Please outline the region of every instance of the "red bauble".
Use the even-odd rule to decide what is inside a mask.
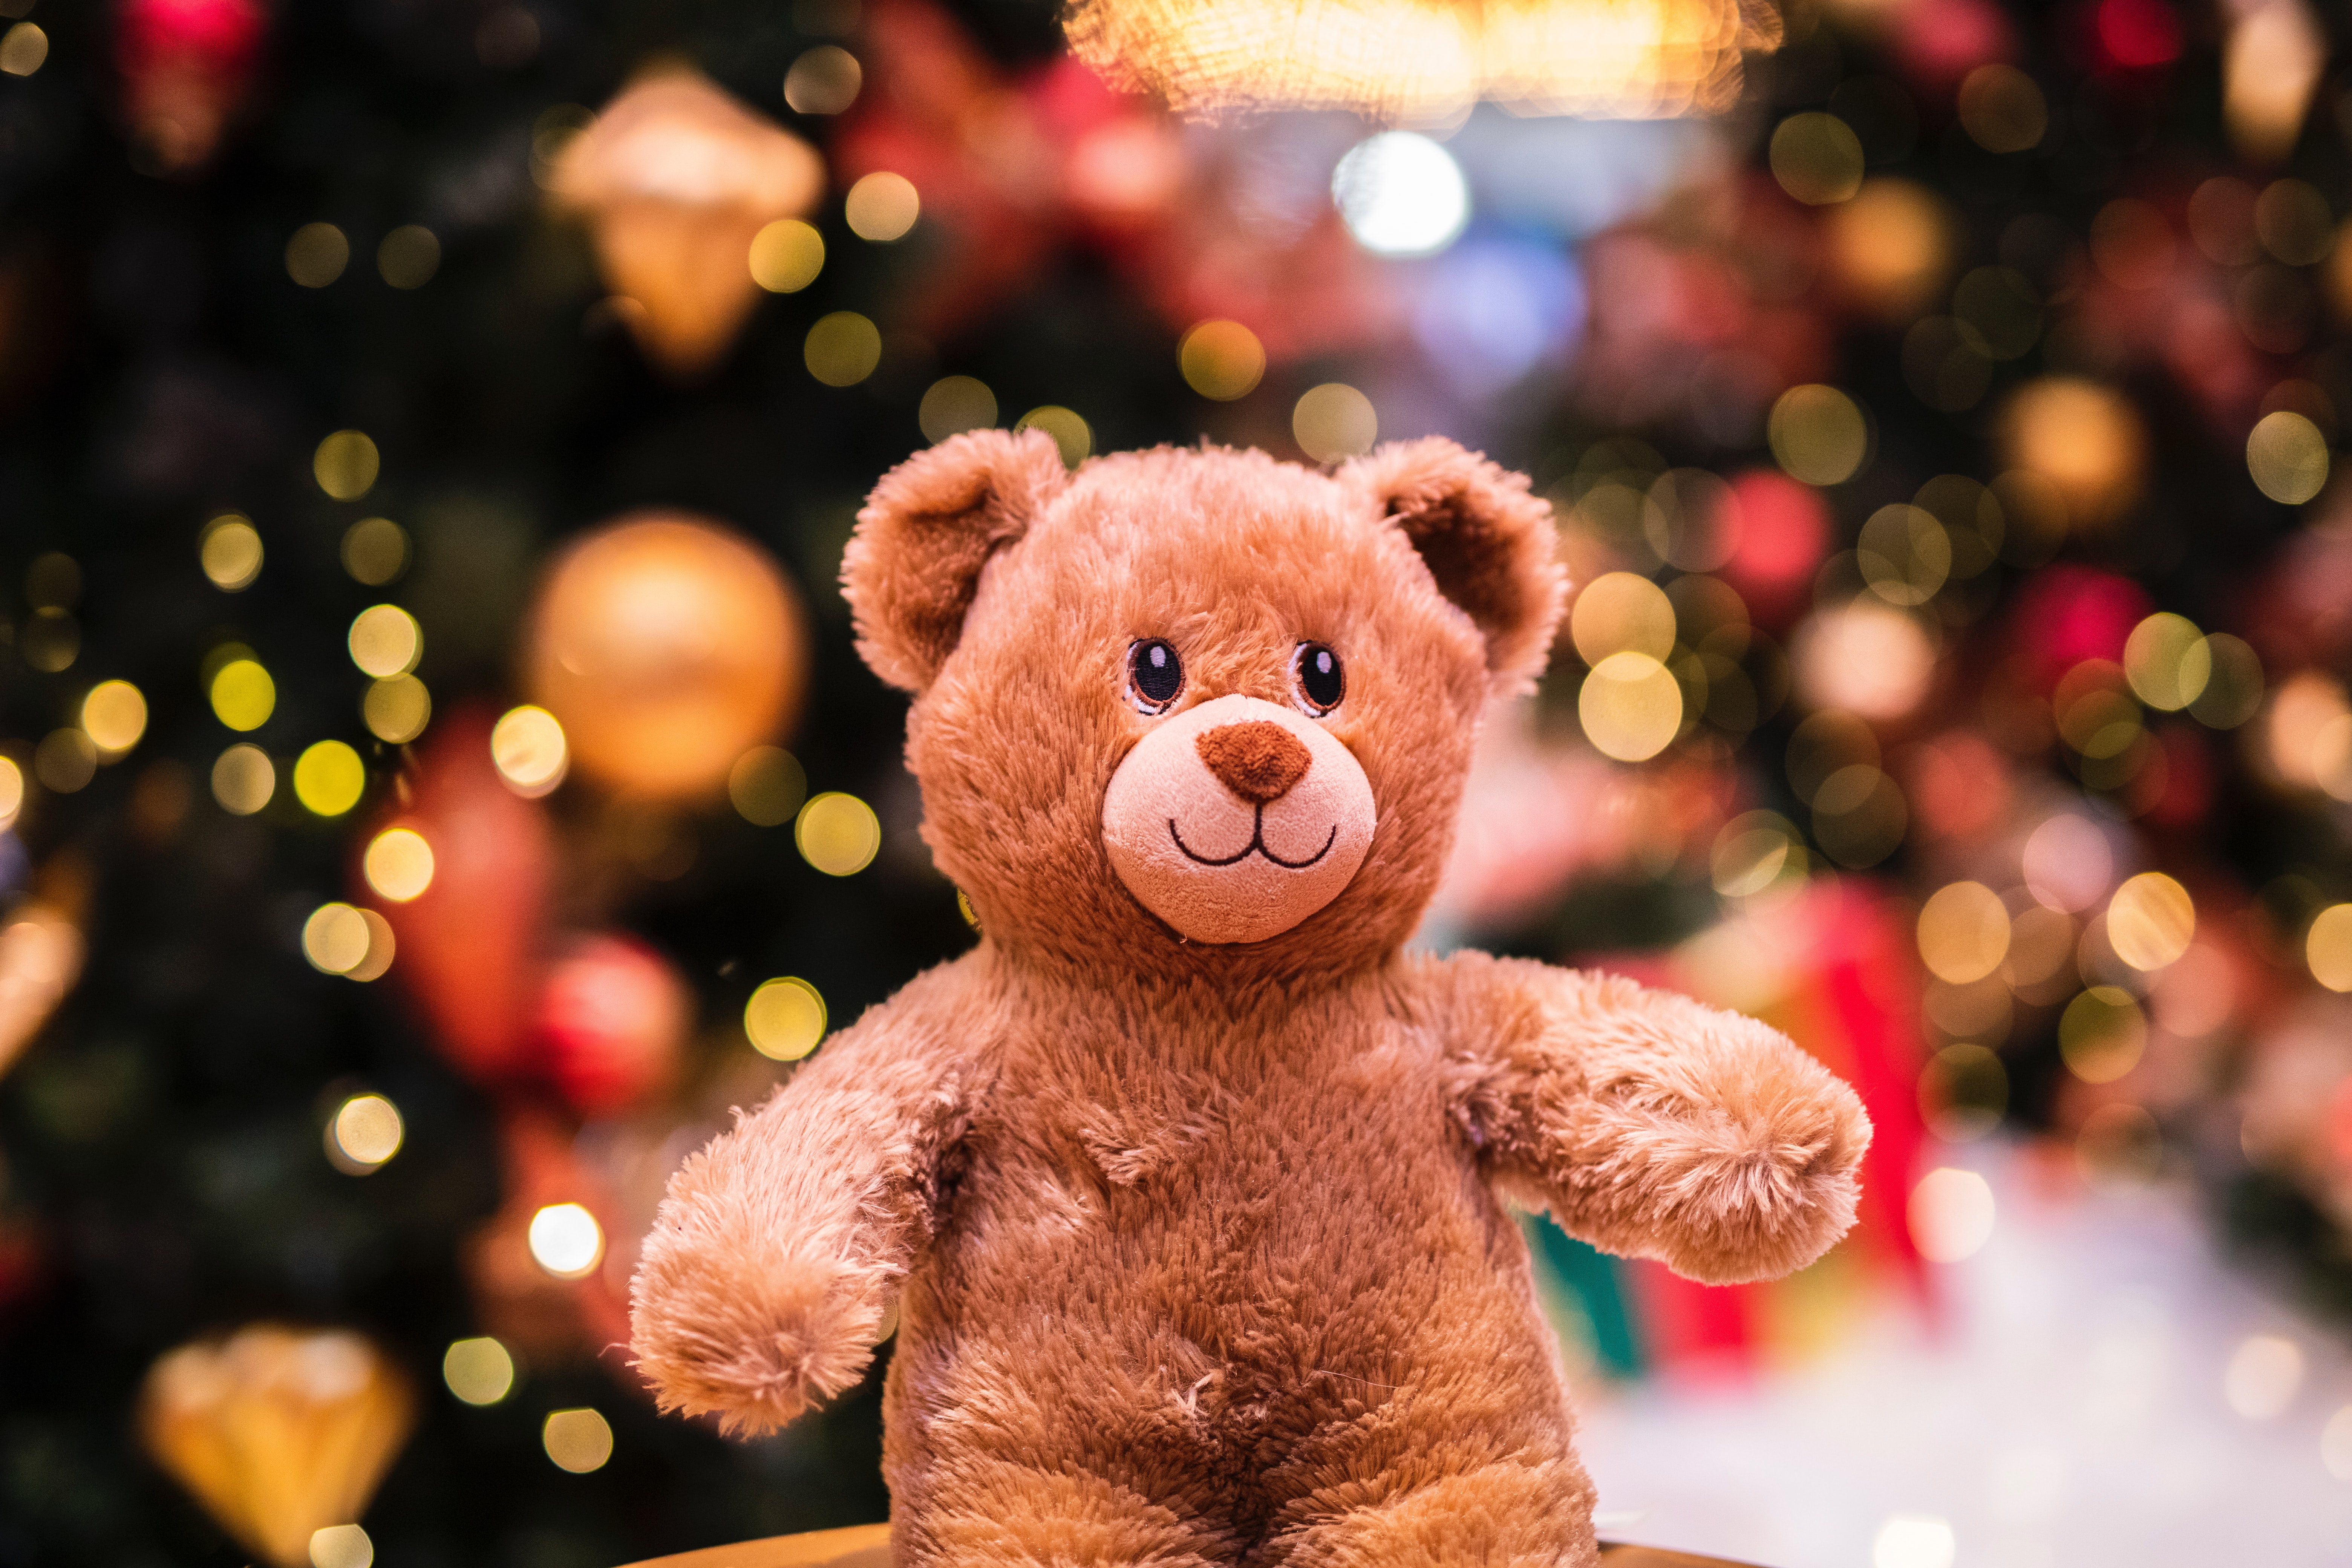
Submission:
[[[461,709],[443,720],[423,751],[404,804],[375,822],[356,847],[362,853],[375,836],[397,825],[421,834],[433,852],[432,879],[424,891],[403,902],[378,897],[354,868],[355,896],[380,910],[393,928],[397,950],[392,970],[426,1014],[444,1053],[478,1081],[509,1077],[523,1068],[544,968],[540,949],[552,854],[550,831],[542,808],[507,787],[497,772],[488,741],[494,716],[480,709]]]
[[[589,1115],[622,1110],[668,1082],[674,1075],[691,1019],[691,1004],[683,983],[662,959],[641,942],[610,934],[581,938],[552,963],[540,995],[533,1035],[541,1068],[572,1105]]]

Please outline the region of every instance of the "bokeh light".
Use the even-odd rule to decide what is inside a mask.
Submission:
[[[881,827],[873,809],[856,796],[838,792],[826,792],[810,798],[796,815],[795,845],[813,868],[835,877],[849,877],[868,867],[880,848]]]
[[[257,580],[264,563],[265,552],[262,539],[251,521],[240,514],[226,513],[209,521],[199,537],[199,563],[208,581],[224,592],[240,592]]]
[[[25,796],[25,776],[19,764],[11,757],[0,754],[0,832],[13,826],[22,808]]]
[[[515,1362],[507,1346],[495,1337],[477,1336],[454,1340],[446,1350],[442,1364],[443,1381],[453,1395],[468,1405],[488,1406],[500,1403],[510,1394],[518,1378]]]
[[[1879,176],[1866,181],[1852,199],[1829,210],[1826,227],[1832,263],[1840,278],[1865,309],[1885,320],[1900,322],[1913,318],[1937,296],[1950,268],[1955,218],[1942,197],[1913,181]]]
[[[362,611],[351,625],[346,644],[353,662],[363,673],[382,679],[414,670],[423,655],[422,630],[413,615],[394,605],[381,604]]]
[[[322,491],[336,500],[354,500],[366,494],[374,486],[380,471],[380,455],[374,441],[363,432],[347,428],[331,434],[321,440],[313,456],[313,476]]]
[[[1067,407],[1048,404],[1031,410],[1015,423],[1014,430],[1040,429],[1052,437],[1066,466],[1075,468],[1092,453],[1093,433],[1084,417]]]
[[[1972,1171],[1946,1167],[1928,1172],[1911,1190],[1906,1211],[1909,1232],[1920,1255],[1930,1262],[1948,1264],[1961,1262],[1978,1253],[1991,1238],[1996,1220],[1994,1195],[1983,1176]]]
[[[1674,740],[1681,726],[1685,709],[1680,683],[1660,659],[1649,654],[1629,651],[1611,654],[1595,664],[1579,689],[1578,710],[1583,731],[1596,750],[1618,761],[1634,763],[1654,756]]]
[[[2211,651],[2201,631],[2186,617],[2165,611],[2147,616],[2133,630],[2125,648],[2124,666],[2132,691],[2147,706],[2172,712],[2185,708],[2199,699],[2212,676]]]
[[[425,226],[412,224],[396,226],[387,233],[378,246],[376,260],[379,275],[389,287],[405,291],[423,288],[437,272],[441,258],[441,247],[437,236]]]
[[[914,184],[900,174],[877,172],[864,175],[852,185],[845,200],[845,218],[852,232],[868,241],[887,243],[901,239],[914,227],[922,208],[919,195]]]
[[[2335,1412],[2323,1429],[2320,1443],[2320,1449],[2323,1467],[2331,1477],[2339,1481],[2352,1482],[2352,1405],[2347,1405]]]
[[[2143,1008],[2128,992],[2113,985],[2095,985],[2073,998],[2061,1016],[2058,1031],[2060,1052],[2069,1072],[2084,1082],[2095,1085],[2111,1083],[2127,1075],[2138,1065],[2147,1047],[2147,1028]]]
[[[355,1522],[320,1527],[309,1537],[308,1553],[311,1568],[371,1568],[376,1558],[373,1542],[364,1530]]]
[[[1879,508],[1863,525],[1856,546],[1856,561],[1871,591],[1892,605],[1907,607],[1927,604],[1951,575],[1953,553],[1949,537],[1935,515],[1919,506],[1898,503]]]
[[[1936,651],[1925,627],[1908,613],[1869,598],[1814,615],[1801,628],[1790,650],[1795,682],[1801,698],[1812,708],[1842,710],[1872,720],[1892,720],[1911,712],[1924,698],[1934,673]]]
[[[1957,101],[1960,123],[1971,139],[1987,151],[1997,153],[2022,153],[2039,145],[2047,130],[2049,116],[2043,94],[2032,79],[2013,67],[1997,63],[1979,67],[1963,79]]]
[[[863,73],[859,60],[847,50],[835,45],[822,45],[799,54],[784,75],[783,94],[788,106],[800,114],[837,115],[848,110],[856,100],[862,86]]]
[[[1675,642],[1675,613],[1665,593],[1650,579],[1632,573],[1615,571],[1593,579],[1579,592],[1570,614],[1570,636],[1578,653],[1591,666],[1619,652],[1635,652],[1662,662],[1671,651]]]
[[[1865,165],[1864,149],[1852,128],[1834,115],[1815,110],[1788,116],[1775,130],[1769,144],[1769,162],[1774,176],[1788,195],[1807,205],[1826,205],[1847,201],[1861,189]]]
[[[2027,889],[2037,901],[2051,909],[2074,913],[2088,910],[2106,893],[2114,879],[2114,853],[2105,832],[2084,816],[2063,811],[2048,817],[2028,836],[2021,854],[2021,870]]]
[[[298,757],[293,771],[293,785],[298,801],[314,815],[331,817],[343,815],[355,807],[365,790],[366,767],[355,750],[342,741],[330,740],[313,743]]]
[[[100,759],[99,749],[87,733],[79,727],[67,727],[49,731],[35,748],[34,776],[47,789],[56,794],[72,794],[87,786],[94,777]]]
[[[2306,1358],[2296,1342],[2277,1334],[2248,1336],[2233,1349],[2223,1372],[2223,1394],[2232,1412],[2250,1421],[2269,1421],[2284,1414],[2293,1402],[2303,1383]]]
[[[825,252],[822,237],[814,227],[797,218],[782,218],[770,223],[756,233],[749,249],[748,263],[752,278],[763,289],[774,293],[796,293],[814,281],[823,268]]]
[[[2329,990],[2340,993],[2352,992],[2352,903],[2336,903],[2319,910],[2306,933],[2305,947],[2306,962],[2315,978]]]
[[[43,28],[30,21],[18,21],[0,34],[0,73],[20,78],[30,77],[40,69],[49,52],[48,37]]]
[[[208,693],[214,711],[221,722],[233,731],[250,731],[266,723],[276,708],[276,684],[267,669],[253,658],[235,658],[223,665],[213,676]]]
[[[146,731],[149,707],[140,689],[127,680],[112,679],[97,684],[85,697],[79,712],[80,725],[105,762],[119,758],[135,747]]]
[[[607,1420],[593,1407],[557,1409],[547,1415],[542,1427],[542,1445],[550,1459],[560,1468],[577,1474],[592,1473],[608,1463],[614,1449],[614,1436]]]
[[[1219,401],[1234,401],[1245,395],[1259,384],[1266,366],[1266,355],[1259,338],[1244,324],[1223,319],[1199,321],[1183,334],[1179,346],[1179,367],[1188,385],[1202,396]]]
[[[1354,386],[1330,382],[1309,389],[1296,404],[1292,420],[1293,434],[1302,450],[1318,462],[1334,462],[1370,451],[1378,435],[1378,416],[1370,399]]]
[[[2010,916],[1999,895],[1980,883],[1964,880],[1942,887],[1923,904],[1916,924],[1917,945],[1924,963],[1939,978],[1955,984],[1969,984],[1997,973],[2007,954],[2011,935]]]
[[[210,773],[210,784],[216,802],[233,816],[250,816],[263,810],[276,791],[276,768],[268,754],[251,743],[239,743],[226,748],[215,761]]]
[[[339,554],[345,572],[356,581],[370,586],[382,586],[400,577],[408,563],[409,546],[405,531],[389,519],[375,516],[355,522],[344,532]]]
[[[765,745],[749,749],[729,771],[728,792],[730,803],[746,821],[760,826],[776,826],[794,820],[806,796],[805,773],[797,760],[782,748]]]
[[[744,1010],[744,1027],[751,1043],[761,1055],[779,1061],[797,1060],[812,1052],[824,1037],[827,1016],[824,1002],[814,984],[799,978],[787,976],[766,981],[754,991]]]
[[[397,1153],[404,1139],[404,1121],[395,1105],[383,1095],[371,1092],[352,1095],[342,1100],[328,1121],[325,1137],[330,1160],[347,1174],[365,1174],[381,1168]]]
[[[528,1247],[534,1260],[544,1271],[559,1279],[583,1279],[594,1270],[603,1257],[604,1243],[603,1229],[593,1215],[580,1203],[569,1202],[543,1205],[535,1212],[527,1230]]]
[[[404,744],[415,739],[428,724],[432,710],[429,689],[415,675],[403,674],[371,682],[362,697],[362,716],[370,733],[389,743]]]
[[[2191,896],[2177,880],[2158,871],[2137,874],[2117,887],[2106,911],[2106,937],[2117,956],[2134,968],[2145,972],[2160,970],[2179,961],[2189,948],[2196,930],[2196,912]]]
[[[348,238],[340,227],[325,222],[315,222],[300,226],[288,240],[283,255],[288,276],[299,286],[313,289],[326,288],[341,278],[347,267],[351,253]]]
[[[2265,415],[2250,433],[2246,449],[2249,472],[2258,489],[2273,500],[2294,506],[2311,500],[2325,487],[2331,468],[2326,438],[2309,418],[2299,413],[2283,410]]]
[[[2097,527],[2110,521],[2138,498],[2147,447],[2145,426],[2134,405],[2112,386],[2080,377],[2049,376],[2027,384],[2011,395],[2000,416],[2001,439],[2011,466],[2034,474],[2046,480],[2063,501],[2074,527]]]
[[[939,379],[927,389],[919,405],[918,423],[925,437],[935,444],[969,430],[992,427],[997,423],[998,403],[994,394],[983,382],[967,375],[951,375]]]
[[[429,842],[413,827],[396,826],[383,831],[370,842],[362,857],[362,872],[370,887],[380,896],[396,902],[407,902],[427,890],[435,875],[435,857]]]
[[[2204,689],[2189,702],[2189,712],[2201,722],[2214,729],[2233,729],[2246,722],[2261,710],[2264,690],[2264,677],[2259,657],[2246,641],[2225,633],[2212,633],[2205,638],[2210,673]]]
[[[1859,405],[1844,393],[1824,384],[1805,384],[1790,388],[1775,400],[1768,418],[1767,437],[1776,460],[1790,476],[1815,487],[1839,484],[1852,478],[1863,466],[1869,453],[1869,427]]]
[[[1353,147],[1339,160],[1332,178],[1332,198],[1355,240],[1377,256],[1402,258],[1430,256],[1444,249],[1461,233],[1470,216],[1470,190],[1459,164],[1441,143],[1410,130],[1377,133]]]
[[[869,377],[880,363],[882,345],[879,331],[868,318],[853,311],[835,311],[820,318],[809,330],[803,344],[803,360],[811,374],[820,383],[837,387],[855,385]]]
[[[509,710],[493,726],[489,743],[495,767],[508,786],[527,798],[539,798],[562,784],[569,766],[569,750],[561,723],[545,708],[526,704]]]
[[[370,943],[370,928],[358,909],[338,900],[319,906],[306,921],[301,932],[301,951],[313,966],[327,973],[343,975],[359,967],[366,959]]]

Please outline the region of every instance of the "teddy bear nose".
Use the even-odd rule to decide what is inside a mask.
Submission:
[[[1195,742],[1196,752],[1210,772],[1238,797],[1261,805],[1275,802],[1289,791],[1308,773],[1313,758],[1307,746],[1279,723],[1263,719],[1223,725],[1200,733]]]

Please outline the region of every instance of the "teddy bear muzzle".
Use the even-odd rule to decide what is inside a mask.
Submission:
[[[1369,850],[1377,815],[1370,787],[1360,764],[1339,740],[1302,714],[1255,698],[1231,695],[1198,705],[1154,727],[1123,761],[1106,791],[1103,821],[1106,846],[1115,872],[1140,903],[1187,939],[1217,945],[1259,942],[1290,929],[1329,903],[1351,880]]]

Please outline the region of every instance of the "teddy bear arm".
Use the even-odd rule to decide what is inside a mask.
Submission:
[[[716,1415],[722,1429],[739,1436],[771,1431],[860,1381],[900,1282],[924,1244],[968,1119],[977,1079],[952,965],[925,976],[832,1041],[762,1106],[688,1160],[672,1179],[632,1286],[633,1352],[663,1409]]]
[[[1455,1072],[1457,1115],[1502,1193],[1547,1211],[1570,1233],[1619,1256],[1655,1258],[1690,1279],[1717,1284],[1780,1276],[1813,1260],[1852,1226],[1871,1126],[1853,1091],[1779,1031],[1756,1020],[1617,977],[1465,953],[1451,960],[1442,984]]]

